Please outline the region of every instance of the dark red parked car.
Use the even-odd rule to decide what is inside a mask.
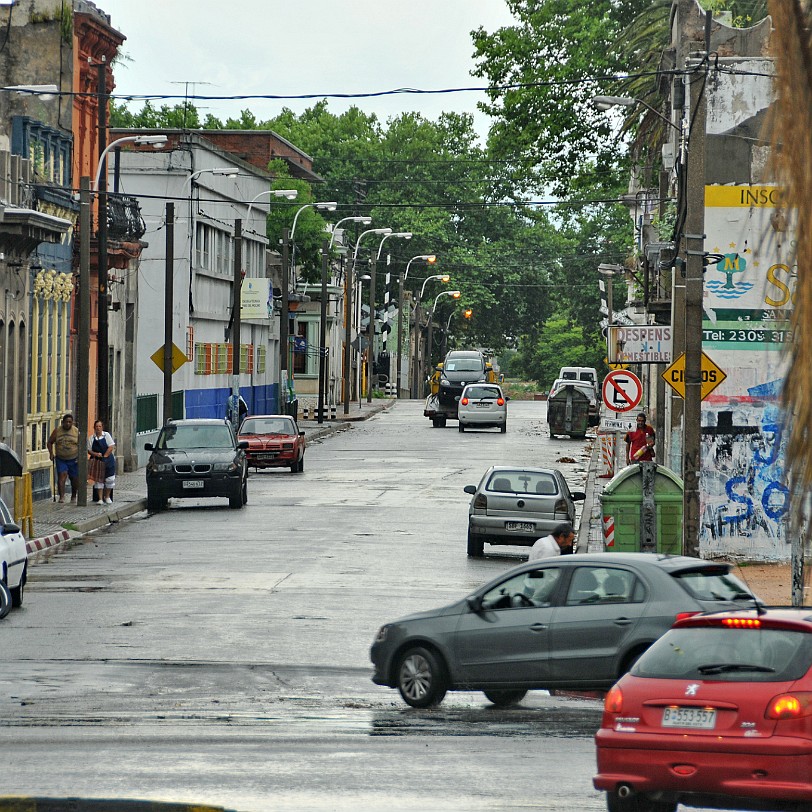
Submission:
[[[698,615],[678,621],[670,631],[653,644],[629,672],[607,693],[601,729],[596,734],[598,772],[594,780],[595,787],[606,792],[609,812],[674,812],[679,804],[741,810],[812,810],[812,608],[758,609]]]
[[[247,456],[248,466],[258,468],[289,467],[292,473],[301,473],[304,469],[304,457],[306,445],[305,432],[300,430],[292,417],[284,415],[257,415],[246,417],[239,428],[238,440],[248,442]]]

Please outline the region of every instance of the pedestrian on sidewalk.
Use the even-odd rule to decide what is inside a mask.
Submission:
[[[94,424],[94,431],[87,441],[87,449],[89,457],[88,474],[93,483],[93,501],[112,505],[116,475],[115,442],[111,435],[105,430],[102,420],[96,420]]]
[[[47,442],[47,447],[51,461],[55,462],[57,477],[58,503],[65,503],[66,480],[70,477],[71,487],[71,503],[77,503],[79,485],[78,480],[78,458],[79,436],[78,428],[74,424],[74,416],[70,413],[66,413],[62,418],[60,425],[53,430]]]
[[[626,433],[624,440],[627,448],[627,464],[650,461],[654,461],[654,448],[655,432],[652,426],[647,424],[646,415],[642,413],[637,415],[635,430]]]
[[[232,394],[228,397],[226,405],[226,418],[231,424],[236,435],[243,420],[248,413],[248,408],[246,403],[241,395]]]

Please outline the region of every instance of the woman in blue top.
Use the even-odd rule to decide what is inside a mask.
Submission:
[[[94,424],[94,433],[88,438],[87,449],[91,462],[95,461],[96,470],[93,475],[93,501],[108,504],[113,504],[113,491],[115,486],[116,464],[114,453],[115,443],[111,435],[105,430],[101,420],[97,420]]]

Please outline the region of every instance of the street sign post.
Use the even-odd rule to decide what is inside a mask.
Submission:
[[[603,401],[607,408],[617,413],[622,413],[630,411],[638,405],[642,398],[643,387],[639,377],[627,370],[613,370],[604,379],[602,389]]]
[[[702,352],[701,363],[701,399],[703,400],[726,379],[727,375],[706,353]],[[685,354],[683,353],[662,373],[662,377],[680,397],[685,398]]]

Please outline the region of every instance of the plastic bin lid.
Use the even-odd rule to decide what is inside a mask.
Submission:
[[[603,490],[602,496],[606,496],[637,493],[641,491],[642,472],[640,463],[634,463],[625,467],[613,477]],[[670,493],[682,495],[684,488],[683,480],[676,473],[662,465],[656,465],[655,482],[655,492],[662,495]]]

